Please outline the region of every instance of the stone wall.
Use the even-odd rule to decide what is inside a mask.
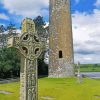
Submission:
[[[50,0],[50,30],[49,28],[50,36],[50,48],[49,55],[50,53],[49,68],[49,77],[65,77],[74,76],[73,57],[74,59],[73,54],[73,47],[72,30],[72,25],[71,20],[70,9],[68,8],[70,8],[69,4],[70,6],[69,0]]]

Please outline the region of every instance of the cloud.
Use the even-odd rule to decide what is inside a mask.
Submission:
[[[73,14],[72,15],[73,32],[74,46],[75,58],[75,62],[78,61],[80,61],[82,63],[100,63],[100,45],[100,26],[100,9],[94,9],[92,14],[88,14],[87,12],[81,12],[77,11]],[[48,16],[48,10],[49,0],[17,0],[9,0],[9,3],[8,0],[2,0],[2,3],[5,9],[6,8],[9,12],[9,13],[17,15],[21,15],[23,17],[31,17],[33,18],[39,15],[46,16]],[[94,5],[98,8],[100,7],[100,0],[96,0],[98,1]],[[77,2],[75,3],[79,3],[81,1],[79,0],[74,0]],[[45,24],[48,25],[48,24],[49,23]]]
[[[99,49],[97,48],[96,47],[94,51],[94,49],[84,48],[80,48],[78,49],[77,49],[74,51],[75,53],[83,55],[83,56],[88,55],[88,56],[92,54],[100,54],[100,47]]]
[[[81,0],[75,0],[75,1],[77,5],[80,1]]]
[[[6,15],[2,13],[0,15],[0,19],[7,20],[9,20],[9,17]]]
[[[48,15],[48,9],[47,9],[49,4],[49,0],[23,0],[25,1],[21,0],[9,0],[9,3],[8,0],[2,0],[2,4],[4,5],[4,9],[5,8],[10,12],[8,13],[12,13],[18,15],[22,15],[24,17],[36,17],[38,15],[42,15],[43,13],[43,16]]]
[[[22,32],[20,31],[22,30],[18,29],[17,28],[16,33],[20,33],[19,34]]]
[[[85,42],[87,44],[94,45],[97,46],[95,45],[100,45],[100,42],[92,40],[89,40]]]
[[[49,26],[49,22],[46,22],[46,25],[43,27],[45,28]]]
[[[0,25],[6,26],[5,25],[4,23],[0,23]]]
[[[95,4],[94,5],[99,8],[100,8],[100,0],[97,0]]]
[[[99,40],[100,36],[100,27],[99,29],[100,23],[100,10],[96,9],[94,9],[92,14],[88,14],[87,12],[83,12],[83,13],[77,11],[73,14],[72,15],[73,31],[74,46],[75,58],[75,62],[78,61],[80,61],[82,63],[100,63],[100,38]]]

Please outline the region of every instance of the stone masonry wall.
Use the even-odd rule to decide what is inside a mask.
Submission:
[[[72,27],[70,11],[70,5],[69,0],[50,0],[50,30],[49,28],[50,36],[50,48],[49,55],[50,53],[49,68],[49,77],[67,77],[74,76],[74,72],[73,61],[74,63],[73,57],[74,59],[73,54],[73,46],[72,31]],[[61,56],[63,57],[59,58],[60,54]],[[62,52],[61,54],[58,53]]]

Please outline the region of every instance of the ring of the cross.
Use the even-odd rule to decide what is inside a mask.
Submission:
[[[24,57],[29,58],[27,59],[33,60],[39,57],[42,51],[42,45],[40,41],[39,40],[38,36],[35,34],[31,34],[25,33],[21,35],[20,40],[20,45],[19,50],[20,50],[22,55],[24,55]]]

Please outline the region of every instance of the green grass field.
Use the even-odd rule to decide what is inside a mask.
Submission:
[[[83,72],[100,72],[100,64],[80,64],[80,71]],[[75,63],[75,69],[77,73],[77,65]]]
[[[83,72],[100,72],[100,67],[98,68],[99,67],[95,68],[88,67],[86,68],[80,68],[80,71]]]
[[[39,82],[39,98],[38,100],[100,100],[100,80],[96,80],[92,79],[84,78],[82,83],[81,84],[77,83],[77,79],[75,78],[71,78],[59,79],[53,78],[55,79],[47,78],[40,78],[38,84]],[[0,94],[0,100],[19,100],[19,82],[12,82],[14,83],[4,84],[0,84],[0,90],[3,90],[8,91],[13,93],[11,94]],[[50,97],[48,98],[50,99],[44,99],[42,98],[44,97]],[[50,98],[54,98],[52,99],[51,99]]]

